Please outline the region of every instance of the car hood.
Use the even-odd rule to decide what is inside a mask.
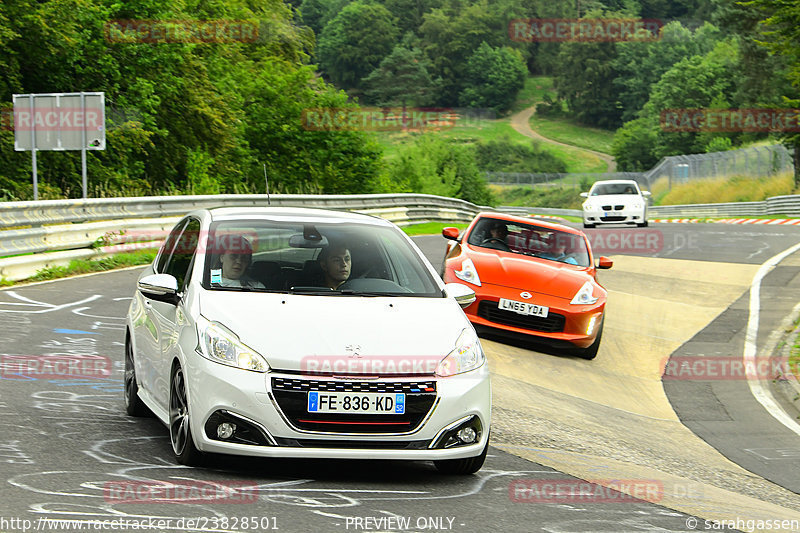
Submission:
[[[331,369],[337,374],[363,374],[376,375],[414,373],[432,373],[439,361],[452,351],[458,337],[464,329],[471,327],[459,305],[452,298],[327,296],[221,291],[203,291],[200,301],[200,312],[207,320],[219,322],[239,336],[240,341],[264,356],[273,369],[280,370],[324,372]]]
[[[641,196],[628,194],[628,195],[622,194],[624,195],[612,195],[592,196],[585,200],[593,204],[604,205],[630,205],[634,203],[644,204],[644,201]]]
[[[469,255],[475,265],[482,284],[493,284],[541,294],[545,294],[563,298],[572,299],[585,282],[592,278],[587,269],[564,263],[506,252],[502,251],[487,253],[473,249]]]

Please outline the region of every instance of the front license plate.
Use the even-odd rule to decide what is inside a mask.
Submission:
[[[536,316],[546,318],[550,308],[529,303],[505,299],[501,298],[499,301],[499,308],[503,310],[511,311],[519,314]]]
[[[309,391],[308,396],[308,413],[337,413],[360,414],[394,414],[401,415],[405,413],[405,393],[359,393],[337,392],[327,392]]]

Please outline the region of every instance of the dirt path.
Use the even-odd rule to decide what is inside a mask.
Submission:
[[[521,134],[536,140],[552,144],[583,151],[590,153],[604,160],[607,164],[607,172],[616,172],[616,163],[614,159],[611,155],[567,144],[547,138],[535,131],[530,126],[530,118],[535,112],[536,107],[535,105],[511,116],[511,124],[514,129]]]

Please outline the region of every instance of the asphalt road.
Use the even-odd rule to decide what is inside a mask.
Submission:
[[[0,531],[20,531],[26,524],[43,532],[54,528],[43,520],[60,520],[61,531],[78,531],[92,520],[137,520],[157,531],[244,531],[277,529],[285,531],[688,531],[694,517],[716,516],[713,510],[696,507],[697,513],[675,511],[674,499],[708,502],[714,489],[698,473],[696,484],[689,475],[674,483],[661,466],[656,475],[645,476],[640,473],[626,477],[595,458],[583,439],[599,435],[597,445],[612,451],[632,437],[625,424],[642,424],[642,415],[622,407],[603,405],[573,389],[565,393],[572,370],[601,368],[604,352],[593,363],[485,340],[491,358],[501,358],[510,352],[534,362],[549,361],[558,367],[546,378],[554,384],[549,389],[509,377],[500,359],[494,382],[495,394],[503,404],[496,407],[498,440],[506,451],[493,447],[482,471],[471,477],[440,476],[430,464],[363,461],[306,461],[216,457],[211,467],[190,469],[173,463],[166,430],[157,420],[126,417],[122,399],[122,322],[138,270],[127,270],[0,291],[0,351],[4,354],[0,390],[3,430],[0,440],[0,461],[4,482],[0,507]],[[640,251],[637,255],[757,264],[798,240],[797,228],[753,228],[659,225],[663,237],[661,249]],[[605,491],[606,502],[588,502],[579,498],[557,503],[536,503],[533,492],[518,489],[558,481],[566,491],[576,478],[562,472],[580,472],[581,457],[587,473],[579,477],[606,483],[610,479],[627,480],[645,487],[647,480],[660,487],[652,503]],[[59,355],[86,357],[111,370],[109,376],[90,375],[79,379],[20,379],[6,372],[11,355],[55,357]],[[217,501],[138,501],[130,495],[138,487],[151,487],[156,482],[177,484],[192,489],[209,485],[240,488],[234,494],[254,496]],[[771,501],[797,513],[799,500],[762,484],[753,475],[753,487],[741,509],[754,502]],[[611,432],[619,421],[621,434],[601,435],[581,421],[573,431],[558,431],[573,424],[567,405],[595,418]],[[444,245],[442,237],[421,237],[416,240],[435,264],[440,263]],[[749,492],[740,478],[722,476],[726,486],[720,489],[739,495]],[[765,508],[754,506],[760,514],[742,514],[743,519],[762,516]],[[610,270],[609,282],[625,283]],[[119,487],[128,487],[127,498],[119,498]],[[189,528],[184,520],[195,517],[201,520]],[[658,442],[639,443],[658,451]],[[117,530],[135,529],[130,522]],[[704,470],[690,463],[684,469]],[[701,517],[696,529],[704,529]]]

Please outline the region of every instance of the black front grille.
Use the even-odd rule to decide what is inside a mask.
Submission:
[[[601,206],[604,211],[610,211],[612,210],[612,206],[610,205],[604,205],[602,206]]]
[[[296,447],[327,448],[356,449],[427,449],[430,443],[430,440],[416,441],[402,441],[398,440],[384,441],[347,440],[315,439],[299,439],[275,438],[279,446]]]
[[[624,221],[628,217],[622,216],[603,216],[605,217],[600,217],[600,220],[606,222]]]
[[[536,316],[519,314],[512,311],[502,310],[498,308],[498,302],[485,300],[480,302],[478,310],[478,316],[492,322],[515,327],[537,331],[553,333],[554,332],[562,332],[565,324],[565,317],[561,314],[550,312],[546,318]]]
[[[273,395],[283,413],[297,429],[335,433],[403,433],[412,431],[419,426],[432,407],[436,399],[436,381],[430,380],[403,382],[315,380],[307,379],[273,377],[271,381]],[[318,413],[308,412],[308,391],[333,392],[368,392],[405,393],[405,413],[400,415],[388,414],[358,414]]]
[[[619,211],[624,209],[624,205],[616,205],[615,208],[615,210]]]

